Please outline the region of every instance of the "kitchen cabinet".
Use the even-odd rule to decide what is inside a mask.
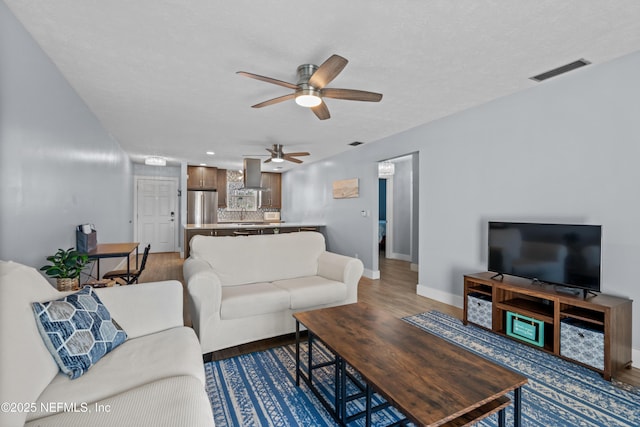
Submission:
[[[269,208],[280,209],[282,204],[281,199],[281,173],[263,172],[261,175],[261,187],[268,189],[260,192],[261,193],[260,208]]]
[[[217,168],[213,167],[197,166],[188,166],[187,177],[187,186],[188,190],[217,190],[218,173]]]
[[[218,168],[217,171],[217,182],[218,204],[218,208],[227,208],[227,170]]]

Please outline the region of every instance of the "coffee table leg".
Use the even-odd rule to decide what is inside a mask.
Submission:
[[[312,377],[313,379],[312,358],[312,347],[313,335],[309,329],[308,334],[308,373],[309,383],[311,386],[313,382]]]
[[[521,427],[521,391],[522,393],[521,387],[519,387],[514,390],[514,427]]]
[[[296,386],[299,387],[300,385],[300,324],[298,320],[296,320],[296,330],[295,334],[296,344]]]
[[[365,425],[367,426],[371,426],[372,410],[372,390],[369,384],[367,382],[366,385],[366,412]]]
[[[498,427],[505,427],[505,410],[504,408],[500,410],[497,415],[498,417]]]
[[[346,394],[346,386],[345,363],[341,357],[337,356],[335,357],[336,361],[336,383],[335,394],[336,392],[335,408],[337,415],[338,419],[344,422],[346,415]]]

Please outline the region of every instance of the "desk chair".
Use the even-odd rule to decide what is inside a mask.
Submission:
[[[103,275],[103,279],[110,279],[118,281],[118,283],[130,284],[137,283],[139,278],[145,267],[146,263],[150,250],[150,244],[145,247],[142,259],[139,268],[135,270],[130,271],[124,270],[116,270],[110,271]]]

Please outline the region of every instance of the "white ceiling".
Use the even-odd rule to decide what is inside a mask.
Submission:
[[[137,163],[150,155],[166,156],[171,165],[183,161],[240,169],[243,155],[267,154],[264,149],[275,143],[283,144],[285,152],[311,151],[305,161],[314,161],[352,148],[347,144],[356,140],[366,143],[536,85],[529,77],[584,57],[595,65],[640,50],[640,1],[553,0],[435,1],[329,0],[312,2],[300,0],[255,1],[175,0],[4,0],[103,124]],[[249,108],[253,104],[289,93],[289,89],[236,75],[241,70],[295,83],[297,66],[304,63],[320,64],[335,52],[351,62],[328,87],[362,89],[385,94],[380,104],[326,99],[332,118],[324,121],[291,101],[259,109]],[[208,149],[216,152],[216,156],[206,156]],[[296,165],[285,162],[285,170]],[[272,162],[262,170],[272,170]]]

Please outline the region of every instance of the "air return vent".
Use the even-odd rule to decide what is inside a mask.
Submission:
[[[540,82],[545,80],[559,75],[576,69],[582,67],[591,63],[591,62],[584,59],[580,59],[570,63],[537,75],[529,78],[533,80]]]

